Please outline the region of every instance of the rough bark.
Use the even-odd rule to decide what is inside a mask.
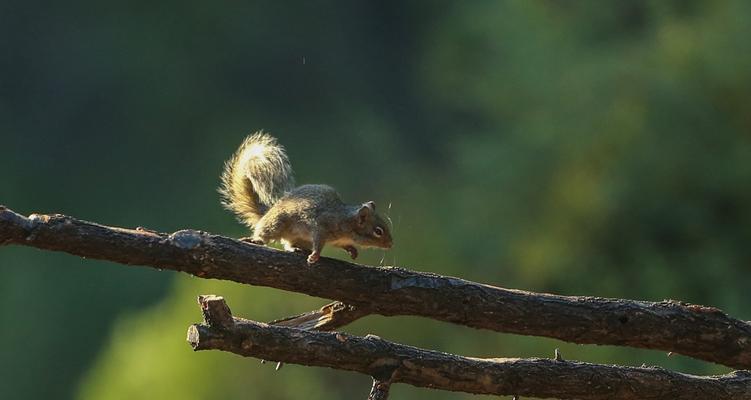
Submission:
[[[266,324],[233,317],[220,296],[203,296],[198,299],[205,315],[209,313],[203,324],[191,325],[188,330],[188,341],[195,350],[221,350],[244,356],[304,365],[326,367],[363,373],[374,377],[374,384],[385,382],[380,391],[376,387],[375,394],[382,395],[390,383],[403,383],[423,387],[480,394],[509,395],[566,399],[612,399],[616,400],[657,399],[694,400],[716,399],[751,400],[751,372],[737,371],[727,375],[703,377],[682,374],[655,367],[629,367],[602,365],[553,359],[515,359],[511,358],[485,359],[465,357],[393,343],[371,335],[363,337],[334,332],[319,332]],[[206,303],[218,303],[214,307]],[[211,315],[214,311],[223,315]],[[234,321],[230,326],[226,321]]]
[[[192,230],[184,230],[166,234],[146,230],[109,227],[60,215],[33,215],[27,218],[0,206],[0,244],[15,244],[71,253],[79,256],[185,272],[203,278],[222,279],[298,292],[324,298],[340,300],[347,305],[335,314],[347,323],[370,313],[385,315],[417,315],[477,328],[527,335],[544,336],[581,344],[620,345],[668,351],[737,368],[751,368],[751,324],[728,316],[719,309],[674,301],[650,302],[579,296],[564,296],[499,288],[455,278],[397,268],[370,267],[324,257],[313,266],[308,266],[304,256],[246,243],[229,238]]]

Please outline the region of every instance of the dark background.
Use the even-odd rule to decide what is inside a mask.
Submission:
[[[751,245],[751,7],[747,1],[409,1],[348,2],[344,1],[213,3],[204,1],[50,2],[1,0],[0,5],[0,202],[20,213],[63,213],[105,224],[170,231],[189,227],[238,237],[248,234],[219,204],[216,189],[222,165],[245,135],[261,128],[271,132],[287,147],[300,183],[332,183],[351,203],[374,199],[394,220],[395,249],[365,252],[364,262],[394,264],[502,286],[563,294],[620,297],[657,301],[670,298],[718,307],[741,319],[751,319]],[[17,247],[0,249],[0,390],[3,398],[161,399],[165,398],[346,399],[366,397],[370,379],[356,374],[289,365],[275,373],[272,365],[217,352],[193,353],[183,339],[188,324],[200,320],[196,294],[224,294],[236,314],[263,321],[314,309],[326,301],[280,291],[206,280]],[[444,351],[479,357],[550,357],[557,346],[567,359],[631,365],[646,363],[697,374],[722,373],[726,368],[660,352],[600,346],[578,346],[550,340],[492,333],[415,318],[368,317],[344,330]],[[393,398],[459,399],[466,396],[396,385]]]

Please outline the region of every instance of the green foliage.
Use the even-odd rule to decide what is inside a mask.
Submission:
[[[216,190],[222,163],[250,130],[265,128],[285,143],[300,183],[332,183],[351,201],[371,199],[391,208],[396,246],[391,252],[367,251],[364,262],[395,264],[503,286],[537,291],[657,300],[672,298],[719,307],[742,319],[749,319],[751,206],[751,68],[749,3],[744,1],[513,1],[497,2],[256,3],[239,9],[194,2],[99,4],[0,4],[0,71],[0,133],[3,142],[1,202],[20,212],[61,212],[112,225],[141,226],[166,231],[189,227],[237,236],[246,234],[219,205]],[[0,300],[4,305],[0,340],[15,344],[1,349],[0,387],[13,398],[364,398],[370,379],[355,374],[287,365],[278,373],[271,365],[216,352],[193,353],[183,339],[188,325],[201,319],[194,297],[206,293],[224,294],[237,315],[264,321],[317,308],[325,301],[283,292],[136,269],[26,249],[4,248],[0,250]],[[726,369],[682,357],[667,358],[664,353],[611,347],[569,345],[551,340],[483,332],[422,319],[369,317],[344,329],[355,334],[373,333],[393,341],[478,357],[550,357],[557,346],[568,359],[607,363],[654,364],[692,373],[718,373]],[[462,394],[434,392],[398,385],[392,389],[394,398],[466,398]],[[330,249],[328,256],[345,257],[345,253]]]

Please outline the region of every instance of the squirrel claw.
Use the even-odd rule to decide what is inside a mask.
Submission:
[[[311,265],[317,262],[320,258],[320,253],[314,252],[312,252],[307,258],[307,262],[310,266]]]
[[[257,245],[265,245],[265,243],[264,241],[259,239],[255,239],[252,237],[243,237],[238,240],[245,242]]]
[[[358,251],[355,247],[350,245],[351,246],[346,246],[342,248],[350,255],[350,256],[354,261],[358,256]]]
[[[288,249],[290,250],[289,251],[300,254],[309,255],[310,255],[311,251],[303,248],[296,247],[292,247]]]

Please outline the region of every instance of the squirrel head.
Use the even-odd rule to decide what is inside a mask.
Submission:
[[[374,201],[369,201],[360,205],[355,215],[354,232],[356,233],[355,242],[361,246],[385,248],[391,248],[393,243],[391,233],[388,225],[385,219],[376,212],[376,207]]]

